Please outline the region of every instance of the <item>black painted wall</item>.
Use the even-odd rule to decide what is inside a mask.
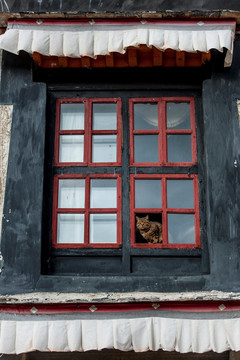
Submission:
[[[1,294],[37,291],[87,292],[102,291],[178,291],[209,290],[240,291],[240,222],[239,218],[240,190],[239,178],[240,174],[240,132],[236,101],[240,96],[240,41],[236,38],[233,63],[230,69],[212,72],[211,78],[204,81],[202,88],[203,120],[201,136],[204,148],[203,161],[203,178],[205,191],[202,196],[206,206],[204,218],[209,255],[209,270],[198,275],[188,274],[184,276],[163,276],[159,273],[145,276],[114,276],[110,274],[105,276],[41,275],[42,206],[43,196],[44,153],[47,95],[47,85],[39,82],[43,73],[32,78],[32,64],[28,55],[22,54],[18,57],[4,52],[0,100],[2,104],[13,104],[14,108],[6,189],[2,238],[2,252],[4,259],[4,267],[0,277]],[[174,87],[174,81],[184,82],[174,69],[168,83],[167,77],[155,76],[154,88]],[[193,78],[191,69],[184,69],[184,75],[191,74],[186,81],[188,91],[192,88]],[[101,84],[100,78],[96,78],[96,83]]]
[[[230,0],[226,2],[225,0],[147,0],[87,0],[79,1],[73,0],[4,0],[0,0],[0,11],[9,12],[46,12],[73,13],[99,12],[128,13],[145,11],[143,12],[160,12],[170,10],[173,12],[185,12],[190,10],[197,12],[202,11],[206,12],[210,11],[231,10],[240,10],[240,5],[238,0]]]
[[[39,240],[41,235],[41,226],[43,174],[45,121],[46,89],[45,84],[37,84],[32,82],[31,65],[31,58],[25,54],[18,56],[5,53],[3,57],[3,67],[1,85],[1,104],[13,104],[13,114],[7,179],[4,212],[2,242],[2,252],[6,261],[1,280],[6,280],[6,286],[14,293],[15,289],[32,287],[40,271],[40,259],[41,244]]]

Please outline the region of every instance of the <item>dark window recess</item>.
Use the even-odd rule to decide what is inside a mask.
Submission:
[[[89,91],[79,96],[50,93],[48,131],[46,145],[47,158],[55,160],[46,162],[45,181],[45,193],[47,198],[44,217],[43,273],[116,274],[148,274],[154,271],[159,271],[163,274],[178,274],[178,272],[198,274],[201,258],[199,191],[199,178],[197,160],[196,110],[194,97],[171,96],[167,97],[131,96],[131,92],[116,92],[116,98],[109,97],[106,92],[98,93],[99,97]],[[182,262],[182,266],[174,268],[171,264],[175,262]]]

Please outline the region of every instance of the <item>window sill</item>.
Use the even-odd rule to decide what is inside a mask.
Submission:
[[[77,303],[118,303],[157,302],[188,301],[240,301],[240,292],[205,291],[200,291],[198,292],[172,293],[138,292],[116,293],[111,292],[93,293],[70,293],[48,292],[37,292],[8,295],[0,295],[0,304],[25,304],[29,303],[33,304],[40,303],[46,304]]]

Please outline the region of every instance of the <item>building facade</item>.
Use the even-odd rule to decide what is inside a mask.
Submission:
[[[239,160],[240,88],[239,35],[240,7],[235,0],[225,5],[221,1],[205,2],[154,1],[126,2],[103,1],[78,4],[73,1],[26,1],[19,3],[15,1],[0,1],[1,25],[0,47],[2,51],[0,112],[1,120],[1,194],[2,216],[0,294],[0,313],[1,319],[0,352],[7,358],[12,354],[30,358],[49,356],[70,357],[141,357],[144,350],[146,357],[181,357],[183,352],[193,358],[197,352],[208,358],[236,358],[240,349],[239,212]]]

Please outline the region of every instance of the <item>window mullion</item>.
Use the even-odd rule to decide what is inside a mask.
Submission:
[[[92,125],[92,104],[90,100],[91,99],[86,99],[85,102],[85,145],[85,149],[86,153],[85,156],[85,160],[87,163],[88,165],[91,161],[92,151],[92,137],[91,133]]]
[[[195,218],[195,236],[196,244],[199,248],[201,246],[200,227],[200,215],[199,200],[199,196],[198,179],[198,175],[192,175],[193,179],[194,195],[194,200]]]
[[[166,164],[167,160],[167,152],[166,125],[166,102],[162,100],[160,100],[158,104],[159,108],[159,128],[160,132],[159,136],[160,156],[160,166],[162,166]]]
[[[129,161],[133,165],[133,137],[132,133],[133,127],[133,102],[126,97],[122,99],[122,118],[130,121],[122,121],[122,137],[124,140],[124,146],[122,150],[122,181],[121,185],[122,191],[121,190],[122,198],[122,218],[121,222],[122,230],[122,273],[127,276],[131,271],[130,243],[131,239],[130,228],[130,169]],[[128,134],[131,129],[130,136]]]
[[[85,182],[85,229],[84,244],[85,246],[89,244],[89,236],[90,232],[89,227],[89,218],[90,200],[90,180],[89,176],[87,176]]]
[[[166,178],[164,175],[162,178],[162,223],[163,241],[162,245],[167,245],[168,241],[168,231],[167,212],[167,185]]]
[[[192,133],[191,137],[192,155],[192,160],[193,164],[197,163],[197,149],[196,142],[197,144],[196,133],[196,129],[195,112],[195,104],[193,100],[191,100],[190,103],[190,115],[191,127]]]

